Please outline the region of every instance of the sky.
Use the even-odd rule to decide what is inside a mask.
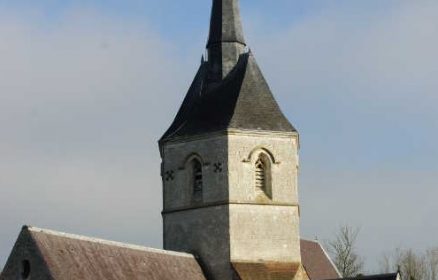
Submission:
[[[22,225],[27,224],[57,230],[160,248],[162,244],[160,159],[157,141],[170,124],[193,78],[205,50],[211,1],[202,0],[64,0],[0,0],[0,268],[5,263]],[[338,227],[345,224],[360,228],[356,249],[365,259],[367,272],[378,272],[380,255],[399,247],[421,250],[438,244],[438,225],[436,221],[438,189],[438,78],[438,1],[374,0],[361,1],[339,0],[240,0],[246,39],[262,69],[284,113],[300,132],[300,176],[301,236],[325,242],[334,236]]]

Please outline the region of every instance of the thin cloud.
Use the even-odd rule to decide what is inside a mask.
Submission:
[[[283,108],[300,131],[302,143],[300,189],[302,209],[302,232],[309,237],[329,238],[338,225],[348,223],[361,227],[360,248],[371,270],[376,268],[379,254],[401,244],[420,249],[437,244],[437,226],[430,223],[438,209],[430,197],[436,197],[437,172],[438,110],[438,65],[438,23],[436,19],[438,4],[434,1],[403,1],[384,12],[364,13],[351,7],[348,13],[337,7],[301,19],[278,33],[256,34],[258,22],[252,22],[251,40],[258,58]]]
[[[192,59],[194,65],[187,65],[174,54],[174,47],[146,26],[105,17],[91,12],[75,11],[56,26],[44,28],[34,21],[1,16],[0,25],[0,123],[2,130],[0,137],[0,218],[2,225],[0,244],[0,263],[4,264],[21,224],[28,224],[125,241],[157,247],[161,247],[161,187],[157,141],[173,117],[191,77],[187,70],[196,67],[197,57]]]
[[[0,144],[0,218],[2,225],[0,240],[0,264],[4,262],[22,224],[29,223],[45,227],[157,247],[161,246],[161,183],[159,175],[159,156],[156,141],[174,116],[197,66],[201,49],[182,55],[175,45],[144,24],[106,17],[92,11],[77,10],[66,16],[55,26],[40,26],[29,16],[9,15],[0,17]],[[328,5],[316,14],[308,12],[278,32],[265,24],[246,21],[248,40],[285,113],[300,130],[302,143],[300,189],[302,209],[302,231],[304,236],[327,238],[338,225],[347,222],[362,226],[361,248],[371,266],[380,253],[404,242],[418,247],[436,244],[436,228],[428,222],[438,210],[433,202],[437,165],[437,66],[438,32],[436,17],[438,6],[434,1],[402,1],[376,14]],[[421,208],[414,200],[422,201]]]

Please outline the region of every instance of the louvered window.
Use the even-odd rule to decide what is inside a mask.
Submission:
[[[255,175],[254,173],[255,178],[254,182],[255,186],[255,191],[257,196],[261,195],[270,199],[272,199],[271,173],[271,162],[269,157],[264,153],[260,153],[257,158],[255,165]]]
[[[265,166],[262,160],[262,159],[259,158],[256,163],[255,174],[255,180],[256,190],[257,192],[261,192],[265,191],[266,181]]]
[[[202,165],[200,161],[196,159],[193,159],[192,166],[192,178],[193,188],[193,192],[195,196],[199,196],[202,195],[203,186],[203,182]]]

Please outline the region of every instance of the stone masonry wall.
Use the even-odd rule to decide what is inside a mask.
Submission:
[[[272,200],[265,202],[272,204],[281,204],[298,205],[298,184],[297,180],[298,176],[298,148],[297,139],[289,135],[261,133],[246,134],[240,133],[229,136],[228,146],[229,168],[229,189],[231,201],[246,202],[256,202],[256,194],[254,184],[255,161],[259,152],[264,152],[272,155],[271,175],[272,181]]]
[[[230,263],[229,224],[228,187],[227,156],[227,135],[218,135],[206,138],[194,139],[184,142],[168,143],[163,148],[163,167],[164,205],[163,215],[164,233],[164,249],[192,253],[198,257],[209,279],[220,280],[227,280],[232,279],[232,271]],[[202,199],[193,201],[193,187],[191,183],[191,171],[190,162],[193,157],[199,158],[202,164],[203,186]],[[168,178],[169,172],[173,173],[173,179]]]
[[[164,249],[168,250],[192,253],[199,258],[200,263],[207,275],[207,279],[220,280],[228,280],[232,279],[232,272],[230,264],[229,214],[228,206],[218,206],[164,214],[163,218],[164,226]]]
[[[191,175],[189,164],[192,157],[197,157],[202,161],[203,179],[203,203],[223,202],[228,200],[228,185],[227,162],[228,158],[227,147],[227,137],[224,135],[219,135],[215,137],[200,139],[185,142],[167,143],[163,148],[163,155],[162,172],[164,192],[163,195],[165,210],[188,207],[193,206],[192,195],[193,191],[190,183]]]
[[[265,205],[230,205],[230,244],[231,260],[238,262],[258,262],[262,261],[271,262],[287,262],[300,263],[301,259],[299,242],[299,216],[297,207]]]
[[[237,204],[230,205],[230,230],[231,260],[236,261],[272,261],[301,262],[300,252],[299,223],[298,188],[297,180],[298,174],[298,143],[297,138],[288,134],[260,133],[240,133],[229,135],[228,145],[229,163],[229,181],[230,201]],[[264,197],[260,198],[255,186],[255,163],[260,153],[268,154],[271,162],[270,167],[270,182],[272,190],[272,197]]]
[[[164,231],[164,249],[192,253],[200,257],[201,263],[210,275],[208,279],[223,280],[233,279],[233,271],[230,265],[231,261],[258,262],[262,261],[275,262],[301,262],[300,252],[298,190],[297,178],[298,168],[298,138],[292,134],[279,133],[243,132],[239,131],[226,134],[214,134],[178,142],[168,142],[162,148],[163,163],[162,170],[164,193],[164,207],[163,211]],[[272,196],[260,197],[255,188],[255,163],[260,153],[268,154],[270,172],[269,181],[272,191]],[[193,201],[193,187],[190,182],[191,175],[189,163],[194,156],[202,161],[203,185],[202,200]]]

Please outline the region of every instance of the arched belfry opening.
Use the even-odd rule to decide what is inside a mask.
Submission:
[[[194,198],[197,199],[202,199],[203,187],[203,174],[202,165],[201,161],[197,158],[193,158],[191,161],[191,177],[192,193]]]
[[[270,198],[272,198],[271,174],[271,162],[269,156],[264,153],[260,153],[257,158],[255,162],[255,191],[257,195],[265,195]]]

